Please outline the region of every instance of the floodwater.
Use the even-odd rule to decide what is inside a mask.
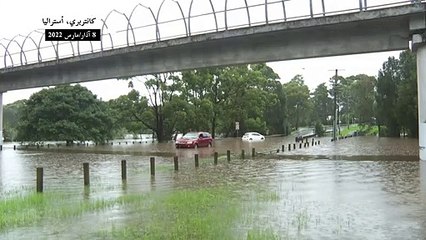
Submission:
[[[331,143],[329,138],[314,139],[322,143],[318,145],[294,150],[288,151],[288,144],[293,144],[294,138],[275,137],[256,143],[244,143],[239,139],[217,139],[213,147],[194,149],[175,149],[172,143],[159,144],[118,140],[107,146],[72,147],[68,148],[45,147],[39,150],[13,150],[13,145],[5,145],[0,155],[0,196],[9,192],[34,190],[36,167],[44,167],[44,191],[62,191],[91,198],[117,197],[125,194],[155,191],[174,191],[195,186],[209,187],[231,184],[249,196],[256,185],[277,196],[277,200],[261,202],[262,208],[253,216],[248,203],[246,216],[252,220],[235,224],[236,239],[245,239],[248,229],[270,229],[283,239],[426,239],[426,163],[418,160],[418,141],[413,139],[399,139],[368,137],[350,138]],[[74,221],[59,222],[55,225],[16,228],[0,234],[0,239],[77,239],[88,234],[132,221],[132,216],[115,209],[102,214],[87,214]],[[83,162],[90,162],[91,185],[89,193],[83,190]],[[216,151],[225,156],[227,149],[233,153],[231,162],[227,163],[226,158],[221,158],[217,166],[213,165],[212,155]],[[128,174],[127,184],[122,186],[120,164],[123,159],[127,160]],[[154,179],[149,176],[149,159],[152,155],[156,157],[157,173]],[[172,159],[175,155],[179,157],[179,172],[174,172]],[[200,155],[200,167],[195,170],[193,158],[196,153]],[[253,160],[250,155],[253,147],[259,155]],[[241,149],[246,151],[245,159],[240,159]],[[280,152],[283,144],[286,151]]]

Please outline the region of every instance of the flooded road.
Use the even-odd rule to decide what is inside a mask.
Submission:
[[[115,141],[113,145],[103,146],[73,147],[66,150],[53,148],[41,151],[20,150],[15,152],[10,144],[0,154],[0,195],[5,196],[14,192],[29,192],[35,189],[35,167],[44,167],[44,191],[62,191],[78,197],[93,198],[111,198],[133,193],[177,191],[181,189],[230,185],[247,197],[244,202],[246,218],[235,225],[236,239],[245,239],[247,228],[271,229],[283,239],[426,239],[426,163],[417,159],[418,140],[368,137],[360,137],[331,142],[327,138],[319,139],[322,144],[288,152],[287,145],[295,139],[277,137],[258,143],[244,143],[237,139],[217,140],[212,148],[186,149],[175,149],[172,143],[159,144],[151,143],[127,143]],[[70,222],[58,222],[56,226],[46,225],[18,228],[0,234],[0,239],[76,239],[92,232],[119,226],[135,219],[127,212],[114,209],[101,214],[89,214]],[[83,191],[83,162],[90,162],[91,185],[89,192]],[[149,156],[156,156],[157,173],[154,179],[149,176]],[[128,179],[125,185],[121,181],[120,161],[127,160]],[[274,153],[269,156],[251,158],[249,154],[254,146],[259,153]],[[172,158],[176,154],[180,160],[179,172],[174,172]],[[212,154],[216,151],[222,156],[217,167],[213,163]],[[194,169],[194,153],[200,154],[200,168]],[[260,189],[265,192],[266,198],[251,197]],[[225,159],[226,149],[234,153],[229,164]],[[239,159],[242,148],[246,151],[246,159]],[[286,150],[277,154],[275,149],[280,149],[283,144]],[[259,211],[252,211],[254,205],[261,206]]]

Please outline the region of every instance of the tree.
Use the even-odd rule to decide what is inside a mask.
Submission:
[[[3,132],[4,140],[7,141],[13,141],[17,138],[17,133],[18,123],[21,117],[23,107],[24,107],[25,103],[22,99],[13,103],[5,105],[3,111],[3,119],[4,127]]]
[[[52,140],[65,141],[70,144],[74,141],[82,141],[91,140],[98,143],[102,143],[112,138],[111,132],[113,121],[108,110],[107,104],[99,100],[96,96],[86,88],[79,85],[72,86],[68,85],[64,85],[53,88],[44,89],[34,94],[26,101],[22,111],[22,115],[18,130],[18,139],[36,142],[39,141],[50,141]]]
[[[359,74],[361,75],[351,76],[347,78],[348,85],[344,86],[344,91],[345,93],[343,97],[348,99],[347,100],[343,99],[343,103],[344,102],[349,113],[357,119],[359,123],[363,124],[365,123],[369,124],[372,123],[374,116],[374,107],[375,97],[374,99],[376,81],[375,77],[364,75],[366,74]]]
[[[127,104],[131,113],[128,117],[129,119],[133,118],[132,121],[136,120],[146,127],[154,132],[159,142],[163,142],[168,140],[172,134],[176,124],[176,120],[170,105],[173,105],[174,100],[177,96],[177,94],[181,87],[181,78],[175,73],[165,73],[161,74],[157,74],[148,76],[143,80],[147,97],[141,97],[137,90],[130,92],[135,96],[129,96]],[[133,87],[132,81],[137,80],[141,80],[136,76],[134,77],[126,77],[121,79],[130,80],[129,86]]]
[[[318,122],[323,125],[327,124],[327,121],[328,117],[333,115],[333,100],[329,97],[329,93],[327,87],[325,83],[321,83],[323,84],[318,85],[312,95],[313,113],[313,122]]]
[[[376,112],[378,124],[386,127],[383,131],[379,131],[381,135],[399,137],[402,130],[412,136],[416,137],[418,133],[417,98],[417,85],[416,62],[415,56],[408,51],[405,51],[400,54],[399,59],[391,57],[384,63],[382,68],[379,72],[376,88],[376,102],[377,110]]]
[[[308,87],[304,83],[303,77],[300,75],[296,75],[289,83],[284,84],[284,88],[287,99],[287,106],[288,114],[291,126],[297,129],[303,124],[308,124],[307,118],[310,114],[310,110],[311,108],[309,100],[310,95]]]
[[[399,124],[405,133],[413,137],[418,137],[418,110],[417,87],[417,76],[416,59],[415,55],[410,51],[405,51],[400,54],[399,59],[399,69],[400,81],[397,87],[397,91],[398,99],[396,107],[396,112]]]
[[[108,103],[112,111],[112,115],[115,119],[114,123],[114,129],[125,129],[127,133],[131,133],[135,135],[143,133],[154,128],[150,125],[153,121],[154,117],[148,108],[148,100],[144,97],[140,95],[138,91],[132,89],[127,95],[123,95],[117,98],[109,101]]]

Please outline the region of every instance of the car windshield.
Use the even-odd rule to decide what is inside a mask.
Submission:
[[[196,139],[198,138],[198,134],[194,132],[188,132],[190,133],[186,133],[183,137],[183,138],[190,139]]]

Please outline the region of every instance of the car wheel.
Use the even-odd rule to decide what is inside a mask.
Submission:
[[[252,140],[252,138],[248,139],[251,140]]]

